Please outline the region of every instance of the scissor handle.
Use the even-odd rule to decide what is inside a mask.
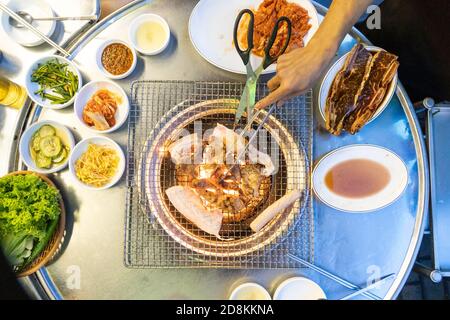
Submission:
[[[263,68],[265,69],[272,64],[284,53],[288,46],[290,41],[292,30],[292,24],[289,18],[283,16],[278,19],[275,25],[268,43],[265,49],[265,55],[263,63]],[[286,39],[283,48],[273,57],[269,54],[274,44],[277,37],[278,31],[280,27],[284,21],[287,25],[288,31]]]
[[[238,15],[235,21],[233,39],[234,37],[234,43],[237,51],[246,66],[248,64],[251,52],[254,46],[253,40],[254,24],[254,16],[253,12],[249,9],[243,9]],[[250,14],[250,20],[248,25],[247,36],[247,42],[248,46],[246,50],[242,50],[239,45],[238,36],[238,31],[240,22],[242,18],[246,14]]]

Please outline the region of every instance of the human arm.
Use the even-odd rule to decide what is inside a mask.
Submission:
[[[333,58],[343,39],[348,32],[374,0],[334,0],[331,5],[326,17],[313,37],[305,48],[298,48],[279,57],[277,63],[277,74],[268,82],[268,86],[271,93],[256,104],[256,108],[264,108],[274,103],[282,103],[288,99],[303,93],[314,85],[314,84],[324,72]]]

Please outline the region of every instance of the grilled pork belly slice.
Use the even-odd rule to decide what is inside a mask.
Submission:
[[[176,178],[178,184],[193,189],[199,196],[204,207],[209,210],[220,210],[223,215],[223,223],[234,223],[243,221],[251,217],[256,213],[258,208],[266,201],[269,196],[271,183],[271,178],[261,174],[261,165],[257,164],[255,165],[251,164],[233,167],[229,173],[228,166],[221,164],[214,165],[208,164],[201,164],[199,165],[176,165]],[[225,172],[227,174],[223,180],[221,178]]]
[[[169,148],[172,161],[176,164],[175,171],[177,185],[188,188],[196,194],[205,210],[215,211],[219,210],[223,214],[223,223],[235,223],[244,221],[254,215],[259,207],[268,199],[271,185],[271,176],[275,171],[275,167],[269,155],[259,151],[253,146],[249,147],[249,161],[245,159],[240,160],[239,165],[233,167],[234,159],[245,147],[246,140],[238,134],[222,125],[218,124],[206,141],[202,141],[198,135],[194,134],[185,137],[173,143]],[[191,162],[198,156],[202,157],[200,161]],[[225,155],[232,157],[225,162]],[[204,151],[202,156],[202,146]]]
[[[233,163],[233,159],[236,156],[245,148],[246,142],[245,138],[241,136],[232,130],[218,123],[210,138],[210,146],[214,144],[214,153],[216,156],[211,156],[211,151],[203,158],[214,159],[214,163],[224,163],[223,159],[227,153],[232,159],[226,159],[228,164]],[[256,146],[250,145],[248,149],[248,154],[250,161],[254,164],[260,164],[264,166],[262,173],[266,176],[272,175],[275,171],[275,166],[269,154],[267,154],[256,149]],[[239,163],[241,164],[245,164],[245,159],[241,159]]]
[[[181,186],[174,186],[166,190],[166,193],[171,203],[183,216],[202,230],[212,235],[219,236],[220,228],[221,230],[223,216],[220,210],[209,210],[204,207],[200,198],[192,189]]]
[[[388,87],[395,76],[399,66],[398,57],[385,51],[378,51],[373,57],[371,61],[370,71],[365,80],[364,84],[357,97],[357,100],[355,108],[347,117],[344,122],[345,129],[352,134],[354,134],[360,130],[372,117],[378,109],[382,102],[386,94]]]
[[[201,162],[202,146],[202,141],[198,134],[195,133],[184,137],[176,141],[169,146],[168,150],[171,156],[172,161],[176,164],[189,164],[194,163]]]
[[[343,68],[335,77],[326,102],[325,112],[326,116],[326,129],[331,133],[337,135],[341,134],[344,124],[345,118],[355,109],[356,97],[366,74],[370,66],[371,56],[370,52],[367,51],[362,44],[358,44],[350,52],[346,60]]]

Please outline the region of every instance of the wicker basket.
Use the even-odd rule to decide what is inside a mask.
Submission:
[[[53,256],[59,247],[64,234],[65,228],[65,224],[66,214],[64,204],[61,196],[59,202],[61,212],[59,218],[59,224],[53,235],[50,239],[47,245],[37,258],[17,274],[18,277],[23,277],[28,276],[32,274],[45,265]],[[47,176],[37,173],[29,171],[17,171],[8,174],[8,176],[17,175],[29,175],[29,174],[37,176],[47,183],[50,186],[57,189],[55,185]]]

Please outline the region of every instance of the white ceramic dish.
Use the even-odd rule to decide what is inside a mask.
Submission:
[[[93,81],[88,83],[82,88],[78,94],[74,104],[74,113],[80,124],[88,129],[93,132],[100,133],[109,133],[114,131],[120,128],[126,121],[128,117],[130,107],[128,98],[125,92],[121,87],[114,83],[110,81]],[[118,106],[115,116],[116,124],[112,127],[110,129],[101,131],[89,126],[83,121],[82,114],[84,108],[88,101],[93,95],[97,91],[101,89],[106,89],[116,94],[121,97],[121,102]]]
[[[63,169],[67,166],[69,159],[69,153],[67,157],[65,162],[57,166],[55,166],[49,169],[45,169],[37,167],[30,154],[30,143],[33,136],[36,131],[40,129],[44,125],[50,125],[56,129],[59,137],[61,138],[62,142],[70,148],[70,152],[74,149],[75,141],[73,135],[69,129],[63,125],[53,121],[45,120],[36,123],[30,126],[23,134],[20,141],[19,146],[19,151],[22,158],[24,162],[31,171],[34,171],[39,173],[46,174],[57,172]]]
[[[369,212],[381,209],[389,205],[399,198],[404,191],[408,183],[408,171],[406,166],[399,156],[387,149],[381,147],[370,145],[352,145],[332,151],[321,159],[317,164],[314,169],[312,178],[313,182],[313,189],[317,197],[323,202],[334,209],[346,212]],[[325,177],[329,170],[339,163],[355,159],[365,159],[374,161],[385,167],[390,172],[390,181],[384,189],[373,195],[361,198],[349,198],[341,196],[333,192],[326,186]]]
[[[319,285],[307,278],[301,277],[294,277],[286,280],[281,283],[277,288],[273,296],[273,300],[319,300],[326,299],[326,295]]]
[[[51,109],[62,109],[71,105],[74,101],[76,97],[82,86],[82,77],[80,72],[73,62],[61,56],[51,55],[39,59],[32,63],[28,69],[25,76],[25,86],[28,94],[31,99],[37,104],[43,107]],[[31,76],[33,72],[38,66],[39,64],[43,64],[52,59],[57,59],[60,63],[64,63],[68,64],[68,69],[78,77],[78,90],[75,94],[70,100],[63,104],[51,104],[51,100],[43,99],[34,93],[36,91],[39,89],[39,84],[35,83],[31,81]]]
[[[230,0],[226,1],[206,0],[200,0],[192,12],[189,21],[189,36],[194,47],[203,58],[215,66],[230,72],[246,74],[246,69],[233,44],[233,30],[236,17],[241,10],[246,8],[257,9],[262,0]],[[307,44],[319,27],[319,20],[317,12],[313,4],[308,0],[290,0],[290,2],[296,3],[308,10],[312,27],[304,39],[305,44]],[[256,56],[252,54],[251,61],[254,68],[256,68],[260,65],[262,58]],[[266,69],[263,73],[272,73],[276,71],[276,63]]]
[[[318,97],[319,109],[323,119],[325,120],[325,111],[326,101],[333,82],[337,74],[343,67],[346,59],[349,53],[347,53],[338,60],[334,64],[329,70],[325,76],[323,80],[320,88]],[[398,74],[396,74],[390,84],[387,91],[385,96],[379,108],[368,122],[369,123],[377,118],[385,109],[389,104],[395,92],[397,86],[398,80]],[[384,49],[372,46],[365,46],[371,52],[376,52]]]
[[[133,20],[130,26],[129,31],[129,39],[134,48],[139,52],[145,55],[155,55],[160,53],[166,49],[170,41],[170,29],[168,24],[166,20],[160,16],[155,14],[142,14]],[[154,50],[149,51],[142,48],[138,45],[136,37],[137,30],[141,24],[145,22],[149,22],[150,21],[156,22],[161,25],[164,30],[165,34],[165,39],[161,46]]]
[[[234,289],[230,295],[229,300],[271,300],[271,297],[269,293],[265,288],[260,285],[256,283],[248,282],[249,283],[244,283],[238,286]]]
[[[69,169],[71,174],[76,182],[80,185],[86,188],[93,190],[102,190],[110,188],[118,182],[122,176],[125,170],[126,159],[122,149],[118,144],[111,139],[104,137],[97,136],[85,139],[81,141],[74,147],[69,159]],[[116,150],[117,154],[119,157],[119,163],[116,174],[111,178],[110,182],[105,185],[101,187],[96,187],[88,185],[79,180],[76,174],[75,169],[75,163],[82,155],[86,151],[90,143],[106,146]]]
[[[111,79],[116,79],[114,80],[126,78],[128,76],[133,72],[136,66],[137,62],[137,55],[135,50],[133,46],[126,42],[118,39],[112,39],[104,41],[97,49],[96,54],[96,64],[99,70],[107,77]],[[125,73],[118,75],[114,75],[110,73],[104,68],[101,59],[102,61],[102,54],[104,50],[108,45],[109,45],[114,43],[118,43],[122,44],[126,46],[131,50],[133,57],[133,61],[131,66]]]
[[[8,34],[13,40],[22,45],[28,47],[37,46],[45,42],[44,40],[26,28],[16,28],[10,25],[9,20],[9,15],[3,12],[1,19],[2,26],[6,34]],[[52,9],[45,0],[35,0],[31,1],[27,0],[14,0],[6,4],[13,12],[24,11],[36,18],[41,17],[54,17],[55,15]],[[33,21],[32,25],[48,37],[51,37],[55,30],[56,26],[56,21]]]

